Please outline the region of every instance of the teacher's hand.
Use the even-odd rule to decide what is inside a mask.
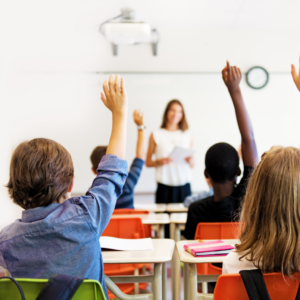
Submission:
[[[156,160],[156,165],[159,166],[168,164],[173,161],[172,160],[172,159],[168,157],[166,158],[162,158],[158,160]]]
[[[194,167],[195,163],[194,158],[193,156],[190,156],[185,158],[186,162],[190,165],[191,168]]]

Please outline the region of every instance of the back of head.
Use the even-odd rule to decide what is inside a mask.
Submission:
[[[67,150],[61,145],[52,140],[42,138],[38,138],[20,144],[15,150],[12,156],[10,166],[10,176],[7,186],[9,194],[13,201],[24,209],[28,209],[42,206],[46,206],[54,202],[58,202],[60,197],[64,195],[68,190],[69,186],[71,185],[74,171],[72,159]]]
[[[230,145],[226,143],[217,143],[209,148],[206,153],[205,160],[205,166],[207,172],[214,182],[218,183],[222,183],[233,180],[237,174],[239,169],[239,159],[238,154],[235,148]]]
[[[249,182],[241,215],[241,221],[245,223],[244,227],[241,233],[241,244],[237,246],[238,252],[250,256],[251,261],[265,273],[274,272],[281,272],[286,275],[291,277],[293,273],[300,271],[300,161],[300,150],[296,148],[290,147],[285,148],[277,146],[272,148],[264,154],[261,161],[253,173]]]
[[[91,162],[94,170],[96,171],[98,167],[98,165],[104,155],[106,155],[107,147],[108,146],[97,146],[93,151],[90,157]]]

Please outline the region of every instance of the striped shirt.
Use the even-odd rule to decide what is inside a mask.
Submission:
[[[141,173],[144,163],[143,159],[135,158],[132,164],[123,188],[123,191],[121,195],[118,199],[116,205],[115,209],[126,208],[134,208],[134,189],[137,183]]]

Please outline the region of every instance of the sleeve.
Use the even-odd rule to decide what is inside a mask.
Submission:
[[[184,237],[189,240],[194,240],[194,238],[197,226],[199,222],[199,220],[198,219],[194,217],[195,212],[194,211],[194,205],[191,205],[189,208],[188,212],[187,221],[185,227],[184,233]]]
[[[123,190],[123,195],[126,194],[132,194],[140,176],[144,163],[143,159],[135,158],[130,168],[127,179],[126,179]]]
[[[254,169],[253,167],[249,166],[244,166],[244,171],[243,176],[240,181],[238,185],[237,184],[237,189],[238,189],[241,195],[242,198],[246,193],[247,186],[251,175]]]
[[[121,194],[128,172],[128,167],[127,162],[113,155],[105,155],[99,164],[97,170],[97,175],[93,182],[92,186],[86,194],[86,195],[79,198],[79,205],[83,206],[85,211],[88,213],[91,223],[92,228],[99,237],[106,227],[110,219],[116,204],[116,200]]]

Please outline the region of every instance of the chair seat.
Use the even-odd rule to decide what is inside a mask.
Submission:
[[[100,282],[93,280],[84,280],[83,282],[76,292],[72,299],[73,300],[93,299],[98,300],[106,300],[106,298],[102,288]],[[23,290],[26,300],[35,300],[40,292],[43,288],[46,283],[47,283],[48,279],[15,279],[19,284]],[[17,287],[11,280],[7,279],[2,279],[0,282],[0,299],[5,299],[9,300],[20,299],[20,295],[19,291]]]

